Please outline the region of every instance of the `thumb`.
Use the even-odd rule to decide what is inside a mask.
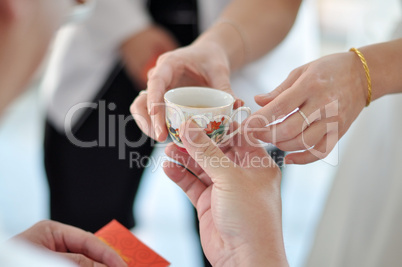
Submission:
[[[269,103],[285,91],[289,89],[298,79],[303,72],[304,70],[304,66],[302,66],[292,71],[284,81],[274,90],[268,93],[264,94],[256,95],[254,98],[256,103],[261,106],[263,107]]]
[[[230,94],[234,97],[235,101],[233,107],[235,109],[239,108],[240,107],[244,106],[244,101],[236,96],[231,88],[232,87],[222,87],[224,88],[219,88],[219,90],[223,91]]]
[[[226,177],[230,176],[230,172],[235,168],[235,165],[220,149],[206,134],[203,129],[198,126],[198,124],[191,120],[189,120],[181,125],[180,130],[180,137],[182,141],[184,146],[190,155],[208,175],[214,183],[218,179],[222,177]]]
[[[244,101],[236,96],[231,88],[230,78],[230,74],[228,70],[222,69],[216,69],[214,73],[211,78],[211,85],[212,87],[230,94],[235,98],[234,109],[236,109],[244,105]]]
[[[82,267],[107,267],[106,265],[96,262],[92,260],[81,254],[69,253],[56,253],[67,259],[73,262],[79,266]]]
[[[244,101],[236,96],[232,89],[230,88],[232,87],[220,87],[222,88],[216,87],[217,88],[220,90],[230,94],[234,97],[235,101],[233,107],[235,109],[239,108],[240,107],[244,106]]]

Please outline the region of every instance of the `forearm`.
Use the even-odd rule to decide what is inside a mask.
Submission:
[[[281,267],[288,266],[284,245],[283,237],[282,222],[281,189],[280,191],[281,175],[276,177],[272,175],[270,178],[272,183],[265,184],[263,189],[254,189],[250,191],[244,188],[247,193],[253,192],[253,196],[249,203],[245,202],[247,207],[253,207],[255,213],[248,213],[249,226],[248,233],[248,238],[245,242],[246,245],[239,249],[235,257],[233,257],[234,263],[228,266],[270,266]],[[240,210],[242,207],[238,207]]]
[[[285,267],[289,266],[287,261],[286,254],[284,247],[283,239],[282,234],[282,225],[280,225],[273,230],[277,232],[270,232],[266,233],[262,232],[260,234],[264,240],[264,242],[256,242],[257,246],[254,246],[253,250],[247,252],[239,250],[239,253],[233,258],[233,262],[230,262],[228,266],[244,266],[255,267],[262,266],[266,267],[270,266],[275,267]]]
[[[362,53],[367,61],[370,73],[372,85],[372,101],[388,94],[401,93],[402,91],[402,75],[399,73],[402,68],[402,39],[398,39],[393,41],[363,47],[359,49]],[[367,81],[362,67],[361,68],[362,76],[361,76],[364,81],[366,96],[367,98]]]
[[[301,0],[283,0],[279,1],[259,0],[235,0],[225,9],[214,25],[197,39],[196,44],[208,42],[217,45],[226,53],[230,66],[231,70],[237,69],[248,63],[260,57],[275,48],[285,37],[291,28],[297,15]]]
[[[122,44],[120,51],[123,60],[132,77],[138,84],[139,88],[146,88],[147,74],[150,69],[155,66],[156,61],[159,55],[168,51],[170,51],[178,47],[178,45],[174,38],[164,29],[155,25],[152,25],[140,32],[131,36],[131,37]]]

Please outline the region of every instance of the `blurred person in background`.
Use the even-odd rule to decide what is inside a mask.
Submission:
[[[49,44],[53,35],[67,15],[75,1],[25,0],[1,0],[0,5],[0,77],[0,115],[3,115],[6,108],[26,87],[46,53]],[[78,266],[92,266],[97,262],[103,265],[119,267],[127,266],[118,254],[95,236],[80,229],[52,221],[42,221],[6,242],[0,244],[0,266]]]
[[[85,18],[64,29],[58,37],[44,77],[43,87],[47,97],[47,119],[45,133],[45,167],[50,189],[50,215],[52,219],[73,225],[89,231],[94,232],[111,220],[116,219],[129,229],[135,225],[133,214],[133,204],[143,168],[135,166],[130,168],[129,156],[131,152],[147,157],[152,150],[150,141],[144,138],[132,120],[127,119],[130,102],[145,84],[147,68],[159,54],[177,47],[178,43],[171,33],[153,23],[144,3],[140,1],[121,0],[115,1],[100,0],[92,2],[92,8]],[[141,140],[141,144],[130,148],[125,142]],[[183,32],[187,38],[191,32]]]

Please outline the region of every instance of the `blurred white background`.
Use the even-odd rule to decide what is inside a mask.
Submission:
[[[42,163],[43,114],[36,81],[32,88],[14,103],[0,122],[0,212],[4,233],[11,236],[27,228],[39,220],[48,218],[48,191]],[[143,180],[141,191],[137,198],[135,209],[139,222],[138,227],[134,231],[143,241],[167,258],[176,267],[201,266],[193,224],[192,209],[185,196],[160,172],[145,175],[149,178]],[[283,216],[285,244],[290,265],[295,267],[302,266],[310,248],[315,227],[319,219],[333,175],[337,168],[322,161],[306,166],[285,167],[283,185]],[[382,1],[378,0],[316,0],[319,14],[321,55],[346,51],[352,46],[356,47],[388,39],[400,14],[399,0]],[[342,156],[342,139],[332,157]]]

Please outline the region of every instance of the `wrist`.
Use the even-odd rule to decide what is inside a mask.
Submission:
[[[366,101],[365,106],[368,107],[371,102],[372,98],[372,88],[370,72],[368,66],[366,59],[363,54],[359,50],[355,48],[351,48],[349,51],[353,53],[355,58],[355,62],[354,67],[358,69],[359,67],[355,66],[357,65],[355,64],[360,65],[360,72],[359,70],[360,76],[360,84],[363,84],[363,90]],[[356,59],[358,59],[359,63],[356,63]]]
[[[367,102],[367,81],[363,67],[361,61],[354,51],[351,51],[344,53],[347,57],[346,58],[350,65],[348,67],[346,73],[348,73],[350,78],[350,85],[352,90],[353,98],[356,104],[362,109],[366,106]]]
[[[243,66],[247,62],[248,54],[248,47],[245,42],[246,38],[240,27],[235,23],[229,20],[223,20],[219,21],[206,32],[199,37],[195,42],[195,44],[200,44],[204,45],[207,44],[215,46],[225,57],[229,64],[230,70],[235,70]]]
[[[250,232],[248,237],[242,241],[243,245],[238,248],[233,258],[233,264],[230,266],[248,266],[252,267],[265,266],[263,267],[272,266],[279,267],[288,266],[284,245],[282,229],[281,213],[280,209],[276,212],[267,212],[269,219],[262,219],[257,224],[249,225],[252,227],[260,230]],[[276,210],[273,208],[269,208],[269,210]],[[275,208],[277,204],[274,204]]]
[[[275,251],[265,247],[266,248],[260,248],[259,250],[255,249],[248,253],[244,253],[234,256],[232,262],[227,266],[257,267],[270,267],[268,266],[277,267],[285,267],[289,266],[287,261],[286,256],[284,249],[281,252]]]
[[[402,68],[402,62],[400,59],[402,55],[402,51],[401,47],[402,43],[402,39],[398,39],[388,42],[375,44],[359,48],[359,49],[364,55],[369,65],[372,84],[372,99],[373,101],[383,96],[402,92],[401,86],[402,82],[402,76],[400,75],[398,70]]]

